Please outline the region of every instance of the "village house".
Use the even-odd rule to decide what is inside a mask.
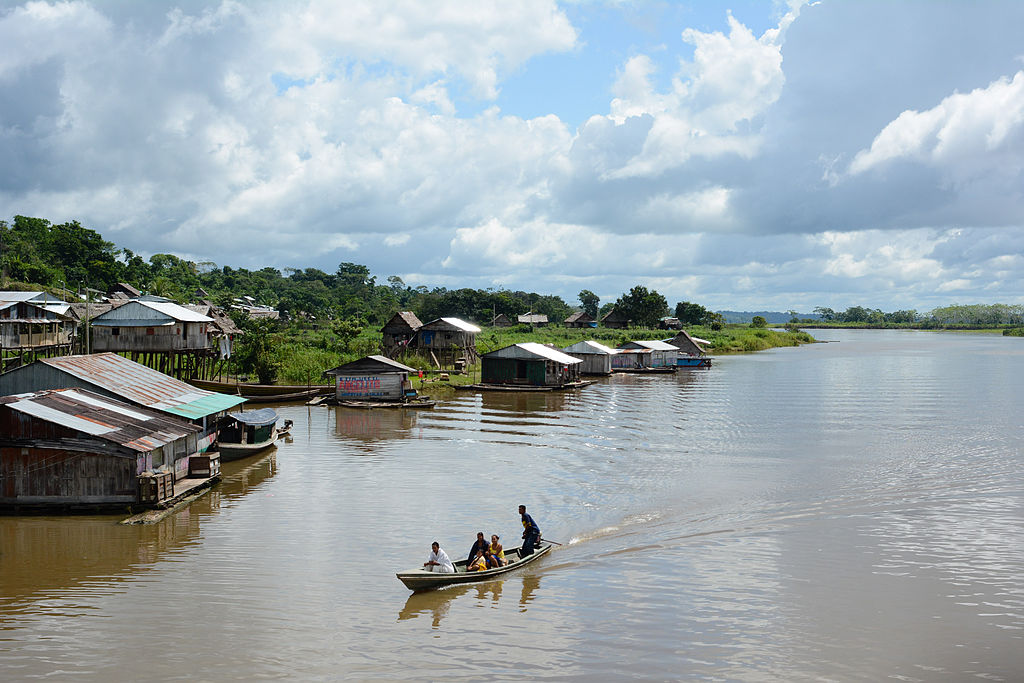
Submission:
[[[494,327],[500,327],[505,328],[513,326],[514,324],[511,320],[506,314],[502,313],[497,315],[492,319],[491,324]]]
[[[556,388],[579,382],[581,361],[558,350],[535,342],[523,342],[482,355],[481,381],[485,384],[508,385]]]
[[[547,314],[526,313],[518,315],[518,324],[527,324],[536,327],[542,327],[548,325],[549,322]]]
[[[613,368],[618,369],[667,368],[675,368],[678,351],[677,347],[659,340],[643,340],[626,342],[618,347],[619,352],[613,360]]]
[[[154,410],[173,419],[182,419],[200,428],[197,438],[197,450],[204,453],[216,439],[219,420],[230,410],[246,401],[242,397],[216,393],[199,389],[119,355],[107,353],[46,358],[0,375],[0,395],[30,393],[48,389],[68,388],[85,389],[107,397],[140,407]],[[187,462],[183,462],[175,472],[177,479],[188,475]]]
[[[594,318],[584,311],[578,311],[566,318],[564,322],[565,327],[570,328],[597,328],[597,323]]]
[[[42,292],[0,292],[0,372],[33,361],[39,357],[68,354],[72,352],[76,337],[76,324],[71,312],[71,306]]]
[[[563,352],[582,361],[580,372],[585,375],[610,375],[613,370],[612,359],[619,351],[595,341],[585,340],[564,348]]]
[[[0,505],[7,508],[131,505],[158,502],[173,495],[173,472],[182,467],[187,469],[188,458],[196,453],[200,428],[187,422],[123,403],[83,389],[57,389],[0,397]]]
[[[420,354],[430,357],[439,367],[452,366],[458,367],[475,363],[478,358],[476,347],[476,337],[481,331],[479,327],[459,319],[451,317],[442,317],[427,323],[420,327],[412,344]]]
[[[626,329],[631,325],[632,321],[627,318],[619,312],[616,308],[612,308],[600,321],[601,326],[613,329]]]
[[[711,358],[706,355],[706,351],[703,345],[710,345],[709,341],[692,336],[684,330],[680,330],[675,336],[665,341],[678,349],[677,365],[681,367],[711,367]]]
[[[422,323],[412,311],[402,311],[395,314],[381,329],[382,334],[383,354],[392,357],[401,353],[408,349],[411,342],[415,339],[417,331],[422,327]]]
[[[418,373],[415,369],[381,355],[371,355],[323,372],[324,376],[335,376],[336,387],[335,398],[339,401],[373,401],[398,402],[414,397],[416,393],[411,384],[410,375]]]

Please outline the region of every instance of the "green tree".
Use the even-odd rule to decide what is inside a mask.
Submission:
[[[758,315],[752,317],[752,321],[749,327],[756,328],[767,328],[767,321],[765,317]]]
[[[591,317],[596,319],[598,314],[600,298],[596,294],[589,290],[584,289],[579,293],[578,297],[584,312]]]
[[[660,318],[666,315],[668,308],[665,298],[655,290],[649,290],[645,287],[638,285],[617,299],[615,306],[623,315],[638,325],[650,328],[657,327]]]
[[[711,323],[715,314],[699,304],[684,301],[676,304],[675,311],[675,316],[684,325],[690,326],[695,325],[707,325]]]
[[[255,374],[260,384],[273,384],[276,380],[282,365],[273,335],[277,328],[276,321],[266,318],[254,319],[242,315],[237,320],[244,332],[236,346],[232,361],[240,372]]]
[[[363,332],[363,323],[355,319],[348,319],[344,320],[337,320],[332,323],[331,328],[332,332],[337,338],[341,352],[349,353],[352,342]]]

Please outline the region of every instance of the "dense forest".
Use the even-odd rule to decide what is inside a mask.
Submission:
[[[379,282],[366,266],[348,262],[340,263],[333,274],[314,268],[278,270],[270,267],[252,270],[207,262],[193,263],[172,254],[155,254],[147,261],[128,249],[120,248],[77,221],[55,224],[43,218],[16,216],[9,222],[0,220],[0,265],[4,287],[16,282],[48,287],[58,291],[108,290],[121,281],[143,291],[184,303],[197,300],[200,288],[207,299],[226,308],[238,297],[251,296],[260,304],[273,307],[289,320],[315,323],[348,321],[363,326],[380,326],[398,310],[413,310],[423,322],[449,315],[485,324],[500,313],[513,319],[526,312],[545,314],[552,322],[560,322],[577,309],[598,318],[614,307],[640,327],[656,327],[659,319],[672,313],[685,325],[721,326],[725,317],[693,302],[682,301],[671,310],[664,296],[639,284],[605,304],[590,290],[582,290],[577,301],[568,303],[559,296],[501,289],[449,289],[442,287],[409,286],[394,274]],[[887,312],[856,305],[840,312],[824,307],[814,308],[817,320],[801,320],[794,315],[791,321],[880,326],[991,326],[1024,324],[1024,306],[1000,304],[946,305],[923,315],[914,310]]]

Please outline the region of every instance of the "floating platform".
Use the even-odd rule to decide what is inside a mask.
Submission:
[[[453,388],[460,390],[491,391],[520,392],[547,392],[563,390],[578,389],[593,384],[597,380],[583,380],[554,386],[516,385],[494,384],[480,383],[465,385],[453,385]]]

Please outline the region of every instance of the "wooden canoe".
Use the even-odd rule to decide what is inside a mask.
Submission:
[[[241,396],[252,401],[257,401],[262,397],[265,401],[280,400],[297,400],[303,397],[307,398],[318,395],[326,395],[334,392],[334,385],[274,385],[254,384],[195,379],[188,379],[188,383],[198,388],[210,391]]]
[[[485,581],[518,569],[535,561],[549,552],[554,546],[542,543],[542,547],[538,548],[534,553],[523,558],[519,556],[520,547],[504,550],[507,565],[483,571],[466,572],[467,560],[461,560],[454,563],[456,573],[435,573],[421,567],[397,573],[397,577],[408,588],[415,592],[434,589],[449,585]]]

